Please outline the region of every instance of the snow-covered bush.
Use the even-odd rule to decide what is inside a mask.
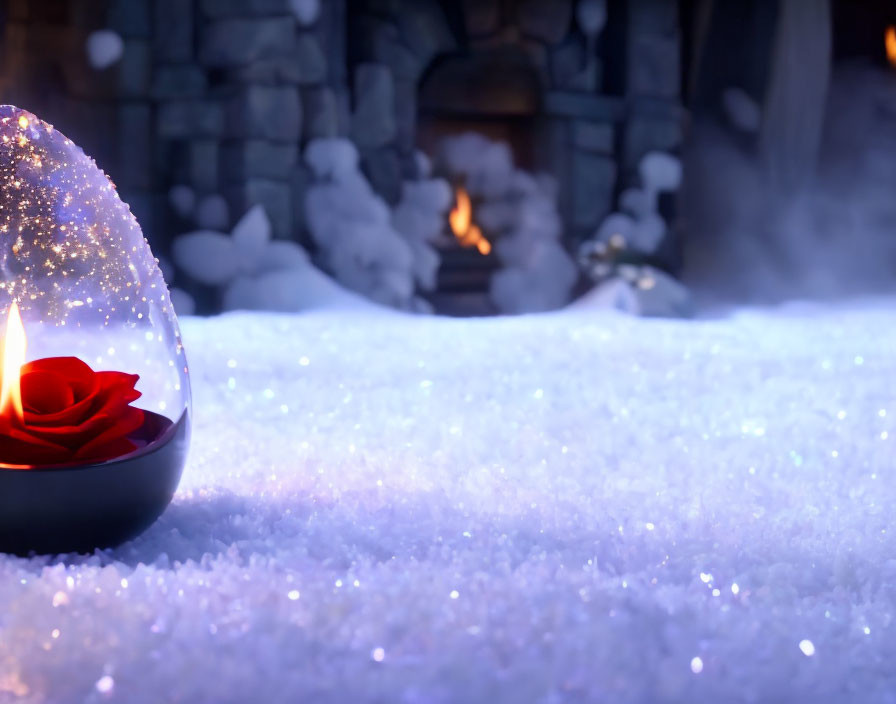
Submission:
[[[624,305],[615,306],[636,314],[677,316],[690,314],[691,308],[690,297],[685,287],[668,274],[644,263],[644,259],[656,253],[666,234],[668,226],[658,211],[660,193],[678,190],[682,179],[682,168],[680,160],[672,155],[660,152],[650,152],[644,156],[639,164],[640,187],[627,189],[620,194],[619,203],[620,211],[608,215],[591,238],[582,243],[579,252],[580,262],[590,276],[598,285],[594,292],[584,297],[593,304],[610,300],[624,301]],[[632,299],[608,294],[620,286],[627,286],[634,295]]]
[[[563,306],[568,300],[578,274],[574,263],[559,242],[562,227],[556,204],[556,186],[552,179],[544,176],[535,176],[515,167],[509,146],[472,132],[443,139],[437,157],[438,169],[461,182],[477,203],[474,219],[495,242],[495,251],[503,267],[491,277],[490,297],[502,313],[519,313],[549,310]]]
[[[308,227],[317,248],[321,265],[346,287],[380,303],[406,310],[425,310],[427,305],[416,295],[417,287],[432,288],[439,261],[437,253],[428,243],[439,234],[450,200],[450,191],[444,182],[429,180],[404,183],[401,201],[393,213],[385,202],[374,192],[358,165],[358,152],[350,141],[338,137],[312,140],[305,150],[305,159],[315,179],[307,191],[305,207]]]
[[[304,249],[295,242],[271,239],[271,224],[262,206],[256,205],[241,218],[230,234],[212,230],[200,230],[177,237],[173,245],[174,260],[181,269],[197,282],[221,288],[223,309],[227,310],[240,309],[291,311],[333,306],[351,306],[366,305],[361,299],[344,290],[311,264]]]
[[[445,228],[445,215],[451,206],[452,198],[451,189],[445,181],[438,179],[425,179],[418,181],[407,181],[403,183],[401,199],[392,214],[392,224],[395,229],[406,241],[411,250],[412,260],[412,274],[417,284],[421,289],[429,291],[435,288],[440,258],[432,244],[440,238]],[[416,307],[419,311],[426,308],[420,300]]]

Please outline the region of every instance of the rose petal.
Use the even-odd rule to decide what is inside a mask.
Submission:
[[[73,405],[75,397],[72,389],[65,377],[54,372],[46,371],[33,371],[21,375],[20,384],[23,406],[29,412],[39,414],[50,414],[57,413]]]
[[[97,446],[92,444],[90,448],[80,450],[75,454],[74,459],[84,462],[102,462],[107,461],[121,457],[135,451],[138,447],[134,442],[124,437],[118,437],[102,445]]]
[[[49,464],[66,462],[73,458],[73,452],[68,448],[39,438],[33,437],[22,431],[12,428],[6,428],[0,435],[0,463],[20,465]]]
[[[139,409],[129,407],[127,415],[116,421],[115,425],[96,437],[79,449],[76,453],[78,459],[93,458],[100,456],[106,459],[125,453],[121,452],[109,454],[111,447],[126,447],[125,452],[130,452],[137,448],[136,444],[126,437],[141,427],[144,422],[144,413]]]
[[[79,401],[91,393],[94,388],[96,373],[84,362],[76,357],[47,357],[24,364],[20,373],[24,374],[34,371],[48,371],[58,374],[68,380],[75,394],[75,400]]]
[[[50,413],[39,415],[30,415],[26,412],[25,420],[27,425],[56,427],[63,426],[75,426],[79,425],[105,409],[107,413],[111,410],[109,406],[110,401],[117,400],[123,407],[142,395],[133,388],[140,376],[116,372],[95,372],[92,381],[90,393],[72,406],[57,413]]]
[[[109,429],[115,425],[115,418],[106,415],[92,417],[78,426],[61,426],[57,427],[35,426],[26,426],[29,436],[66,446],[75,451],[93,438]]]

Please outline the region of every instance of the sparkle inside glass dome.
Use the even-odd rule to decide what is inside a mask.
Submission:
[[[111,370],[139,376],[136,388],[142,395],[133,405],[176,423],[188,412],[189,394],[188,370],[178,327],[164,279],[137,222],[111,182],[90,157],[64,135],[29,112],[8,105],[0,107],[0,297],[0,330],[13,303],[17,304],[27,339],[27,360],[54,357],[76,357],[96,371]]]

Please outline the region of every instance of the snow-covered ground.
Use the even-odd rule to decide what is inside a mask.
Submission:
[[[175,501],[158,523],[133,543],[91,557],[0,559],[0,702],[405,702],[896,702],[896,534],[892,508],[896,499],[896,303],[841,308],[743,311],[708,321],[664,321],[585,311],[492,320],[451,320],[384,313],[330,311],[292,316],[245,314],[182,321],[194,386],[195,427],[191,459]]]

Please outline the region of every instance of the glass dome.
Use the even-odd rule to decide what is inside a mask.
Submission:
[[[190,392],[188,370],[177,321],[163,276],[134,216],[119,198],[115,186],[90,157],[64,135],[29,112],[8,105],[0,107],[0,331],[3,338],[3,388],[0,392],[0,463],[10,465],[108,461],[137,453],[176,427],[189,427]],[[72,457],[42,448],[41,443],[66,446]],[[118,414],[118,435],[109,428],[109,418]],[[15,434],[24,418],[27,443]],[[97,388],[115,388],[96,399]],[[58,427],[77,428],[58,437]],[[36,445],[28,449],[33,435]]]

